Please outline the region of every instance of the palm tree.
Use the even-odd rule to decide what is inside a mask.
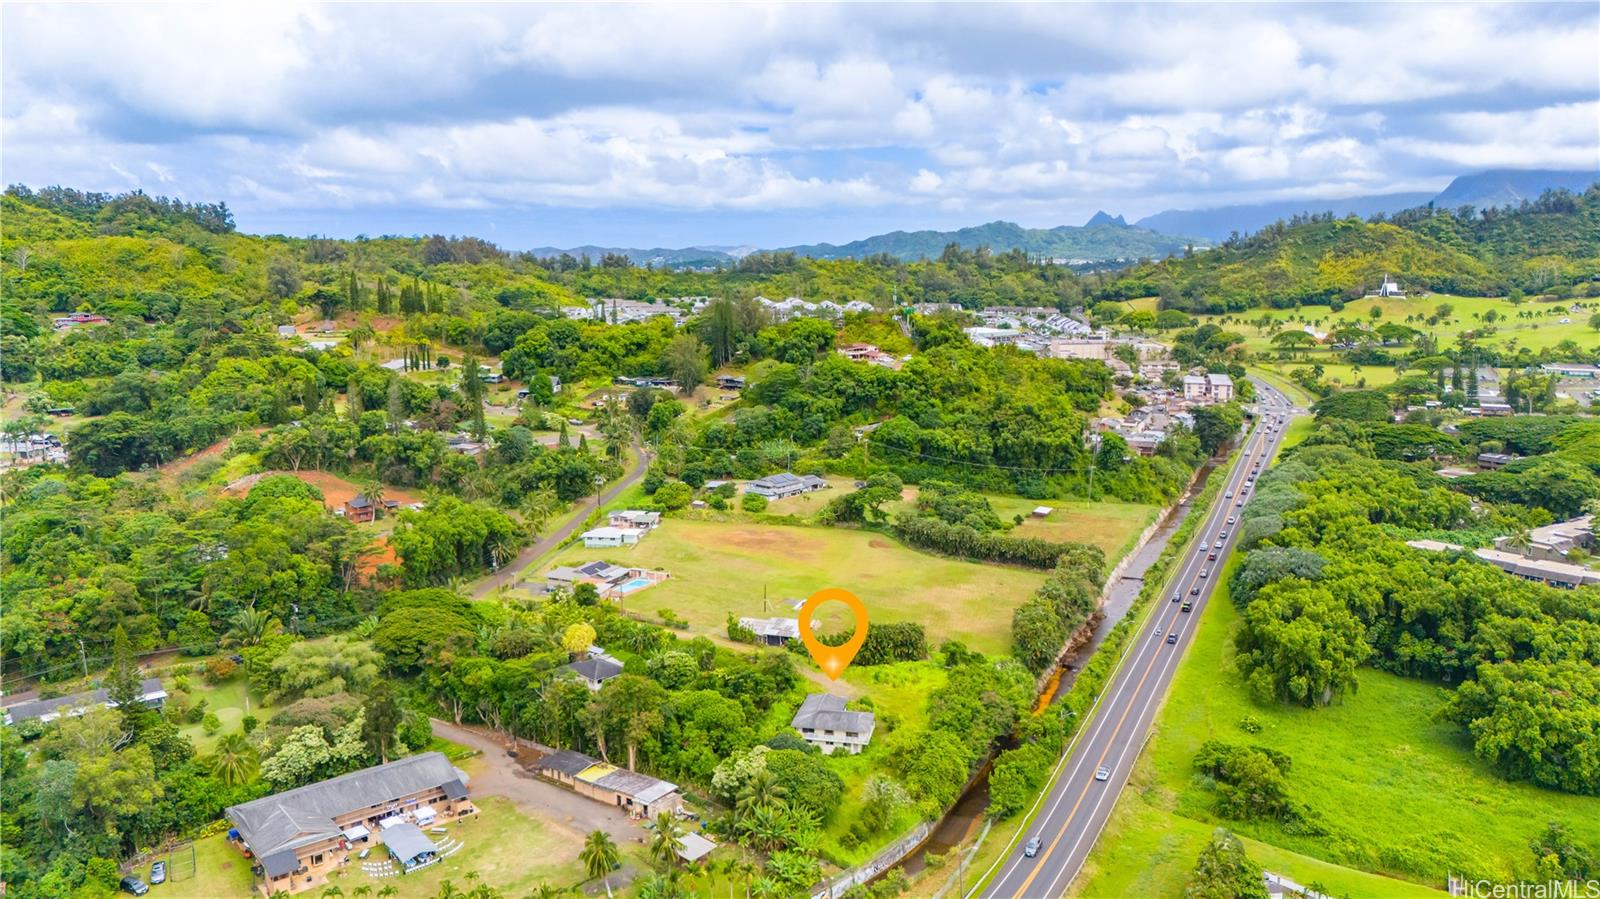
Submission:
[[[398,888],[392,884],[385,884],[377,892],[377,899],[391,899],[399,893]]]
[[[567,887],[554,886],[550,884],[539,884],[529,896],[529,899],[560,899],[574,891]]]
[[[257,773],[259,760],[256,750],[250,745],[242,733],[232,733],[220,738],[208,763],[211,773],[227,785],[235,786],[250,782]]]
[[[738,793],[736,809],[742,814],[757,806],[774,802],[787,796],[787,789],[770,771],[763,770],[756,773]]]
[[[778,883],[770,878],[764,876],[754,880],[750,888],[751,894],[758,899],[774,899],[782,895],[782,889]]]
[[[372,505],[374,519],[381,518],[384,509],[383,504],[385,497],[385,488],[381,480],[377,478],[369,478],[360,483],[361,492]]]
[[[328,884],[319,895],[325,899],[331,899],[331,897],[343,897],[344,894],[342,888],[336,884]]]
[[[370,885],[362,884],[353,888],[351,892],[352,899],[365,899],[372,895],[373,889]]]
[[[255,646],[274,629],[274,618],[268,612],[251,607],[242,610],[235,615],[226,636],[228,643],[243,646]]]
[[[616,845],[608,834],[602,830],[596,829],[589,834],[580,853],[580,859],[585,866],[589,879],[604,878],[619,865],[620,855]],[[604,882],[608,898],[612,895],[609,880],[605,878]]]
[[[521,510],[524,520],[532,531],[536,533],[542,531],[551,517],[559,511],[562,505],[560,499],[552,488],[546,486],[525,495],[521,505]]]
[[[673,868],[678,860],[678,853],[682,846],[683,829],[673,812],[660,812],[655,819],[655,833],[650,848],[652,858],[664,868]]]

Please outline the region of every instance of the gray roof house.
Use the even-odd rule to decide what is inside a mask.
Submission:
[[[869,744],[875,725],[875,717],[872,713],[846,710],[846,700],[833,694],[816,693],[807,695],[790,723],[807,742],[819,747],[825,755],[841,749],[852,754],[858,753]]]
[[[780,499],[829,487],[826,480],[815,475],[797,476],[788,472],[784,472],[751,481],[746,488],[746,492],[761,495],[771,499]]]
[[[428,752],[350,773],[227,808],[225,814],[235,827],[231,835],[251,851],[263,873],[268,891],[305,889],[320,881],[318,875],[338,867],[337,850],[364,839],[385,820],[393,825],[409,816],[431,821],[439,813],[433,806],[442,805],[447,816],[471,810],[467,801],[467,777],[440,752]]]
[[[624,667],[622,663],[608,656],[591,656],[591,657],[570,663],[563,668],[576,673],[591,690],[599,690],[605,682],[623,673]]]
[[[26,701],[4,709],[4,723],[10,725],[32,720],[48,723],[64,716],[78,716],[95,707],[115,708],[116,703],[110,700],[106,689],[99,689],[54,698]],[[160,678],[147,678],[140,681],[141,701],[148,705],[159,708],[167,697]]]

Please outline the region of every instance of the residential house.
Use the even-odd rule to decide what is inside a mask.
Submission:
[[[755,633],[766,646],[782,646],[792,640],[799,639],[798,619],[792,618],[773,617],[768,618],[740,617],[739,624]]]
[[[1481,468],[1488,469],[1499,469],[1519,457],[1510,454],[1485,452],[1478,455],[1476,461]]]
[[[819,747],[824,754],[831,754],[838,749],[856,755],[869,744],[875,725],[875,717],[872,713],[846,710],[846,702],[842,697],[824,693],[812,693],[806,697],[792,719],[791,725],[805,741]]]
[[[624,669],[622,662],[603,654],[591,655],[587,658],[572,662],[564,666],[564,670],[573,671],[593,691],[599,691],[605,682],[621,674]]]
[[[278,337],[285,339],[295,339],[298,335],[295,326],[291,324],[287,324],[277,326],[276,331]]]
[[[623,528],[631,528],[645,531],[652,530],[660,524],[661,518],[661,513],[657,511],[627,510],[617,510],[611,512],[609,516],[609,524],[614,527]]]
[[[1226,403],[1234,398],[1234,384],[1227,374],[1207,373],[1202,375],[1186,375],[1183,379],[1183,395],[1185,400],[1205,405]]]
[[[883,351],[875,345],[867,343],[855,343],[841,346],[835,351],[840,355],[853,362],[862,362],[894,370],[898,370],[902,365],[902,361],[893,355]]]
[[[677,812],[682,810],[682,800],[677,785],[604,762],[574,751],[561,750],[542,757],[535,762],[535,769],[543,777],[571,788],[580,795],[627,810],[631,817],[648,819],[661,812]]]
[[[115,708],[118,704],[109,698],[109,690],[102,688],[53,698],[28,700],[5,708],[3,714],[4,724],[13,725],[28,721],[48,723],[63,717],[77,717],[96,707]],[[140,702],[157,710],[162,707],[167,696],[160,678],[145,678],[140,683]]]
[[[1184,399],[1196,402],[1205,402],[1208,395],[1208,381],[1203,375],[1184,375],[1182,382]]]
[[[1033,509],[1031,513],[1032,517],[1041,519],[1046,518],[1054,512],[1053,507],[1045,506],[1038,506]]]
[[[357,494],[343,504],[344,517],[350,521],[358,523],[372,522],[376,517],[377,507],[365,494]]]
[[[715,382],[718,388],[724,390],[743,391],[746,386],[746,378],[742,376],[728,375],[720,375],[716,377]]]
[[[1179,371],[1181,367],[1175,360],[1167,359],[1159,359],[1157,360],[1141,361],[1138,370],[1140,376],[1151,381],[1159,381],[1165,373]]]
[[[603,589],[626,580],[632,575],[633,569],[601,561],[594,561],[578,567],[559,566],[546,573],[546,590],[570,589],[580,583],[591,583]]]
[[[257,889],[265,896],[313,889],[346,864],[351,854],[369,846],[374,833],[386,844],[399,825],[424,826],[475,812],[467,794],[468,777],[439,752],[425,752],[227,808],[224,813],[233,825],[228,838],[253,855]],[[398,830],[390,851],[404,863],[422,860],[428,853],[409,830]]]
[[[64,330],[73,327],[104,324],[109,320],[99,314],[84,312],[75,312],[63,317],[54,319],[51,324],[55,330]]]
[[[827,488],[829,486],[826,480],[814,475],[797,476],[791,473],[785,472],[750,481],[745,492],[761,495],[771,499],[780,499]]]
[[[609,526],[604,526],[584,532],[581,537],[586,548],[609,548],[635,545],[646,531],[640,529]]]

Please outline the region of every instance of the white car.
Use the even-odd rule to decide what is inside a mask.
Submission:
[[[1111,771],[1106,767],[1102,766],[1095,771],[1095,780],[1100,781],[1104,781],[1108,780]]]

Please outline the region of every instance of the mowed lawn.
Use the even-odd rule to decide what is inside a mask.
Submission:
[[[627,597],[626,609],[647,615],[668,607],[691,624],[689,633],[726,637],[726,616],[794,616],[793,603],[824,587],[843,587],[860,596],[874,622],[916,621],[925,625],[930,644],[957,637],[976,650],[992,654],[1009,652],[1011,612],[1044,581],[1043,571],[954,560],[914,551],[885,535],[859,530],[669,519],[635,546],[623,549],[586,549],[580,544],[562,551],[540,570],[601,559],[622,565],[668,571],[668,581]],[[818,611],[819,630],[843,630],[851,621],[844,606],[831,602]]]
[[[1473,755],[1470,740],[1454,725],[1433,719],[1448,694],[1444,687],[1363,668],[1357,693],[1321,711],[1253,701],[1234,668],[1231,637],[1241,618],[1223,589],[1210,601],[1147,747],[1080,884],[1079,895],[1179,894],[1201,846],[1214,826],[1226,825],[1248,839],[1252,856],[1272,870],[1307,884],[1319,880],[1339,896],[1420,896],[1416,883],[1442,890],[1449,872],[1470,873],[1503,882],[1531,872],[1533,858],[1528,846],[1550,821],[1564,822],[1582,844],[1600,845],[1600,797],[1581,797],[1503,780]],[[1211,812],[1214,798],[1196,779],[1191,758],[1208,738],[1275,748],[1291,756],[1290,792],[1327,831],[1323,836],[1292,835],[1276,825],[1221,821]],[[1249,716],[1263,725],[1259,733],[1248,733],[1238,725]]]
[[[1058,542],[1083,542],[1099,546],[1105,553],[1108,566],[1114,566],[1136,537],[1154,520],[1160,508],[1154,505],[1111,501],[1092,502],[1080,500],[1030,500],[1025,498],[990,495],[989,499],[1002,520],[1010,520],[1017,514],[1024,516],[1023,523],[1007,533],[1013,536],[1037,538]],[[1032,518],[1031,511],[1038,506],[1049,506],[1054,510],[1046,518]]]

